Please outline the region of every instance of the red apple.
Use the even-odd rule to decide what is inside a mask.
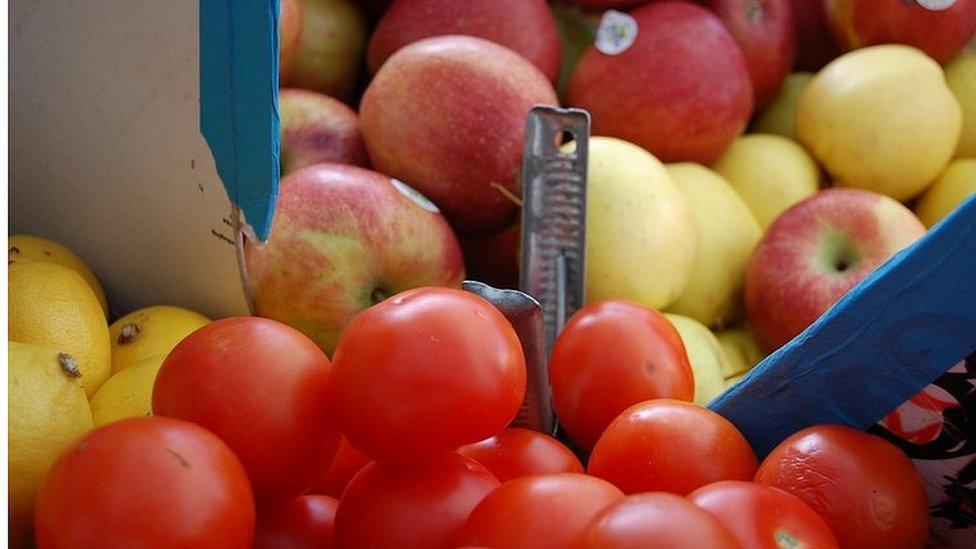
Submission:
[[[460,236],[460,243],[462,247],[468,278],[480,281],[499,288],[508,288],[517,289],[519,284],[519,272],[521,241],[521,223],[517,221],[501,232],[487,236]]]
[[[526,117],[532,106],[539,104],[559,104],[552,84],[535,66],[513,51],[489,41],[467,36],[450,35],[424,39],[401,48],[384,63],[364,93],[360,107],[360,117],[364,140],[374,167],[415,187],[440,207],[457,230],[468,233],[490,234],[507,226],[515,217],[516,207],[498,187],[517,193],[516,177],[520,168]]]
[[[316,164],[282,178],[270,240],[265,245],[246,240],[244,250],[245,266],[253,297],[256,314],[289,324],[309,336],[327,353],[331,353],[341,331],[359,312],[391,295],[412,288],[431,285],[458,286],[464,275],[461,251],[454,234],[435,206],[409,187],[382,174],[358,167],[335,164]]]
[[[822,191],[788,209],[775,220],[761,239],[746,269],[745,297],[748,322],[762,347],[772,352],[804,330],[850,289],[893,255],[922,236],[926,229],[914,214],[902,204],[887,196],[859,189],[836,188]]]
[[[796,50],[796,39],[793,15],[790,0],[703,0],[703,4],[720,18],[742,49],[750,75],[756,106],[764,105],[773,97],[792,68]]]
[[[895,43],[910,45],[922,50],[939,63],[945,63],[963,48],[976,32],[976,0],[824,0],[824,7],[832,30],[839,43],[848,50],[876,44]]]
[[[279,81],[284,81],[288,76],[299,46],[304,18],[304,10],[299,0],[281,0],[280,6],[279,29]]]
[[[282,89],[279,93],[279,106],[281,141],[281,170],[284,175],[313,164],[322,163],[337,163],[367,166],[369,161],[361,138],[359,121],[354,111],[343,103],[326,95],[308,90],[296,89]]]
[[[362,65],[366,39],[366,22],[360,7],[349,0],[301,0],[304,10],[303,25],[299,46],[286,79],[282,82],[283,86],[315,90],[345,101],[351,100],[357,84]]]
[[[650,0],[569,0],[569,2],[588,10],[624,9],[628,9],[649,1]]]
[[[701,6],[680,2],[664,2],[641,6],[630,13],[637,25],[634,43],[618,54],[607,54],[600,50],[600,39],[586,51],[571,76],[567,91],[567,103],[588,110],[592,117],[592,128],[595,135],[618,137],[641,146],[665,162],[692,161],[707,164],[717,158],[744,129],[753,108],[752,91],[747,68],[741,49],[717,17]]]
[[[561,45],[553,16],[545,0],[397,0],[390,7],[379,22],[370,40],[367,51],[367,66],[373,74],[393,52],[408,44],[427,37],[452,34],[477,36],[509,48],[532,62],[551,80],[555,80],[560,70]]]
[[[799,71],[817,71],[842,53],[835,40],[828,24],[823,4],[824,0],[791,0],[794,15],[797,44],[796,60],[794,70]]]

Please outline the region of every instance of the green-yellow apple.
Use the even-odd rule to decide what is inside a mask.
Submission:
[[[770,351],[775,350],[804,330],[851,288],[896,253],[924,235],[926,228],[908,208],[887,196],[859,189],[834,188],[825,190],[787,210],[766,230],[751,259],[746,272],[745,298],[748,323],[763,348]]]
[[[961,108],[947,85],[942,68],[920,50],[902,45],[881,45],[853,51],[836,59],[815,75],[802,92],[796,110],[796,135],[840,185],[865,189],[885,194],[899,201],[911,199],[922,191],[945,167],[953,156],[960,134],[962,119]]]
[[[794,129],[795,125],[795,111],[798,98],[805,85],[812,79],[814,73],[806,72],[796,72],[788,75],[776,95],[754,120],[752,130],[757,133],[774,134],[791,139],[795,139]]]
[[[282,176],[309,165],[320,163],[337,163],[368,166],[368,159],[360,132],[359,122],[355,112],[342,102],[314,91],[299,89],[283,89],[279,91],[280,139],[281,152],[280,157]]]
[[[299,47],[304,17],[304,11],[300,0],[281,0],[278,33],[279,31],[279,81],[283,82],[287,79]]]
[[[692,368],[694,379],[694,402],[701,405],[705,405],[725,390],[726,383],[723,372],[729,368],[723,349],[716,337],[706,326],[691,318],[681,315],[669,313],[665,313],[665,317],[669,320],[679,333],[686,350]]]
[[[747,262],[761,235],[761,230],[752,212],[736,191],[717,173],[701,165],[690,163],[666,165],[668,172],[687,197],[692,209],[692,214],[698,229],[698,251],[691,277],[683,292],[666,310],[688,316],[707,326],[724,326],[737,319],[742,313],[742,288]]]
[[[588,181],[586,231],[586,288],[588,301],[615,298],[631,300],[650,308],[663,309],[677,299],[691,278],[698,249],[698,232],[688,199],[670,176],[662,163],[647,151],[629,142],[610,137],[592,137],[589,142]]]
[[[246,273],[252,292],[256,314],[289,324],[309,336],[327,353],[331,353],[342,329],[361,311],[393,294],[412,288],[431,285],[458,287],[465,274],[460,247],[452,231],[435,206],[414,190],[382,174],[354,166],[335,164],[315,164],[282,178],[270,240],[263,245],[246,240],[244,251]]]
[[[314,90],[348,102],[352,99],[362,67],[367,33],[365,20],[360,8],[351,0],[301,0],[304,10],[303,27],[298,48],[286,79],[282,82],[284,86]]]
[[[718,331],[715,334],[723,349],[726,359],[723,376],[727,379],[745,374],[761,361],[766,356],[759,346],[753,333],[749,328],[730,328]]]
[[[919,218],[927,227],[931,227],[950,213],[972,194],[976,193],[976,158],[959,158],[950,163],[946,169],[927,190],[923,193],[915,204],[914,211]]]
[[[749,207],[764,230],[776,217],[791,206],[815,194],[820,187],[820,171],[815,161],[803,147],[791,140],[777,135],[761,134],[750,134],[737,139],[725,153],[712,167],[732,185]]]
[[[961,134],[955,155],[958,158],[976,158],[976,51],[965,50],[945,67],[946,80],[951,90],[962,108],[963,118]]]

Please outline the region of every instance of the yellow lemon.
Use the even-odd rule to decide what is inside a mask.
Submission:
[[[971,195],[976,193],[976,158],[961,158],[953,161],[947,168],[921,196],[915,206],[914,211],[919,218],[927,227],[931,227],[949,214]]]
[[[99,282],[93,273],[84,262],[67,248],[56,242],[30,235],[11,235],[8,241],[8,261],[19,261],[24,259],[34,261],[54,263],[68,268],[79,274],[91,288],[107,317],[108,309],[105,294]]]
[[[72,270],[53,263],[26,261],[10,264],[8,276],[8,303],[9,340],[46,346],[71,356],[81,373],[80,383],[90,397],[108,377],[111,369],[111,354],[108,329],[103,312],[94,294],[81,276]]]
[[[11,547],[22,547],[29,541],[32,531],[34,500],[47,472],[61,452],[76,438],[92,428],[92,415],[85,393],[76,380],[77,373],[69,359],[54,349],[10,341],[8,349],[8,403],[9,423],[8,514]]]
[[[94,424],[98,426],[125,418],[151,415],[151,399],[155,377],[167,355],[161,355],[145,359],[111,376],[90,400]]]
[[[147,358],[168,354],[181,340],[194,331],[210,322],[208,318],[196,312],[174,306],[158,305],[144,308],[133,312],[115,321],[109,328],[111,340],[111,355],[112,371],[117,373]]]

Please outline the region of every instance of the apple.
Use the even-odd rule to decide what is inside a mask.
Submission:
[[[691,279],[697,254],[699,237],[691,206],[687,198],[658,159],[638,146],[616,138],[592,137],[589,141],[586,234],[586,292],[588,303],[604,299],[626,299],[654,309],[663,309],[676,300]]]
[[[494,287],[515,289],[519,288],[519,274],[521,242],[521,223],[517,220],[507,228],[497,234],[485,236],[460,236],[459,240],[463,251],[468,278],[486,283]]]
[[[945,72],[947,84],[962,108],[963,117],[962,128],[959,142],[954,156],[960,158],[964,157],[976,158],[976,51],[964,51],[949,63],[945,68]]]
[[[690,163],[679,163],[666,166],[668,173],[688,198],[698,233],[698,251],[691,277],[680,296],[668,306],[668,311],[688,316],[707,326],[724,326],[742,315],[742,288],[747,262],[761,235],[761,230],[752,212],[734,188],[718,174],[701,165]]]
[[[836,188],[825,190],[785,211],[769,228],[760,241],[748,265],[745,286],[745,297],[748,322],[762,347],[770,351],[777,349],[804,330],[850,289],[893,255],[924,235],[926,229],[916,216],[902,204],[886,196],[865,190]]]
[[[918,48],[940,63],[945,63],[960,51],[976,32],[976,0],[822,0],[830,27],[838,43],[846,50],[881,44],[904,44]]]
[[[356,87],[363,60],[367,29],[365,20],[360,8],[349,0],[301,0],[304,10],[303,25],[298,49],[287,76],[282,85],[289,87],[308,89],[320,92],[347,102],[351,100]]]
[[[805,71],[816,71],[838,56],[842,53],[834,38],[827,20],[823,4],[825,0],[791,0],[794,15],[797,46],[795,69]]]
[[[775,96],[755,119],[752,125],[752,131],[759,133],[765,133],[778,135],[794,140],[795,136],[794,130],[795,124],[795,114],[796,104],[803,89],[813,76],[811,72],[796,72],[788,75]]]
[[[283,176],[306,166],[318,163],[336,163],[356,165],[366,167],[368,163],[365,147],[361,138],[359,121],[354,111],[340,101],[314,91],[298,89],[282,89],[279,93],[279,105],[281,144],[281,169]]]
[[[753,213],[762,229],[768,227],[776,217],[793,205],[815,194],[820,187],[820,171],[815,161],[803,147],[791,140],[777,135],[761,134],[748,134],[736,140],[728,150],[713,164],[713,169],[725,178],[742,197]]]
[[[756,106],[765,105],[774,96],[793,66],[796,52],[796,33],[790,0],[702,0],[703,5],[715,13],[725,25],[741,48],[748,68]]]
[[[722,375],[728,380],[746,374],[761,361],[765,356],[757,341],[753,332],[749,328],[740,327],[721,330],[714,333],[723,349],[726,360]]]
[[[919,194],[945,167],[954,154],[961,130],[962,114],[959,104],[948,87],[941,67],[918,49],[901,45],[882,45],[856,50],[839,57],[815,75],[802,92],[796,107],[796,135],[840,185],[879,192],[900,201],[906,201]]]
[[[537,104],[559,104],[552,84],[535,66],[513,51],[487,40],[469,36],[449,35],[423,39],[401,48],[384,63],[364,93],[360,107],[360,118],[364,140],[374,168],[415,187],[440,207],[455,229],[465,234],[491,234],[508,226],[515,218],[516,206],[503,191],[518,193],[517,176],[520,172],[526,115]]]
[[[279,31],[279,81],[286,80],[297,53],[300,42],[304,16],[304,11],[300,0],[281,0],[278,33]]]
[[[629,9],[649,1],[647,0],[569,0],[569,3],[574,4],[588,10],[600,11],[610,9]]]
[[[369,42],[367,50],[367,65],[371,73],[375,73],[387,58],[403,46],[428,37],[453,34],[477,36],[509,48],[533,63],[549,80],[554,81],[558,75],[560,66],[561,45],[553,16],[545,0],[396,0],[381,18]]]
[[[976,158],[961,158],[953,161],[928,189],[920,196],[914,207],[914,211],[919,218],[927,227],[931,227],[951,213],[965,200],[976,192]]]
[[[724,391],[726,387],[725,379],[723,372],[729,368],[722,346],[712,332],[705,326],[696,320],[685,316],[666,312],[665,316],[678,332],[684,345],[693,371],[695,392],[693,400],[696,404],[705,405]]]
[[[270,240],[263,245],[246,239],[244,249],[245,267],[256,314],[283,322],[305,333],[327,353],[331,353],[342,330],[361,311],[393,294],[416,287],[434,285],[457,287],[465,275],[459,243],[435,206],[414,190],[380,173],[353,166],[334,164],[317,164],[292,173],[282,179]]]
[[[590,111],[593,134],[617,137],[639,145],[664,162],[690,161],[709,164],[742,132],[753,109],[752,92],[746,63],[741,50],[719,19],[706,9],[690,3],[665,2],[645,5],[630,11],[634,26],[625,19],[605,17],[596,42],[586,50],[571,76],[566,95],[568,104]],[[624,49],[627,37],[634,41]]]

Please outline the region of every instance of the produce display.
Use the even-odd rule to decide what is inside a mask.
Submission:
[[[706,407],[768,356],[799,335],[870,274],[918,240],[976,192],[976,49],[976,0],[280,0],[279,30],[280,187],[269,241],[241,237],[241,275],[255,315],[212,319],[174,303],[120,311],[81,257],[39,234],[8,237],[9,547],[245,547],[830,549],[942,547],[937,520],[976,537],[972,478],[945,492],[960,503],[947,515],[903,450],[889,439],[841,425],[814,425],[795,433],[766,455],[758,455],[734,423]],[[557,432],[529,430],[517,419],[527,397],[527,358],[515,327],[492,302],[460,288],[466,278],[502,288],[519,288],[524,124],[533,105],[585,108],[592,119],[587,158],[586,305],[569,317],[546,359]],[[905,405],[945,413],[937,393],[921,393]],[[906,431],[902,407],[881,422]],[[572,152],[580,136],[566,134],[555,143]]]

